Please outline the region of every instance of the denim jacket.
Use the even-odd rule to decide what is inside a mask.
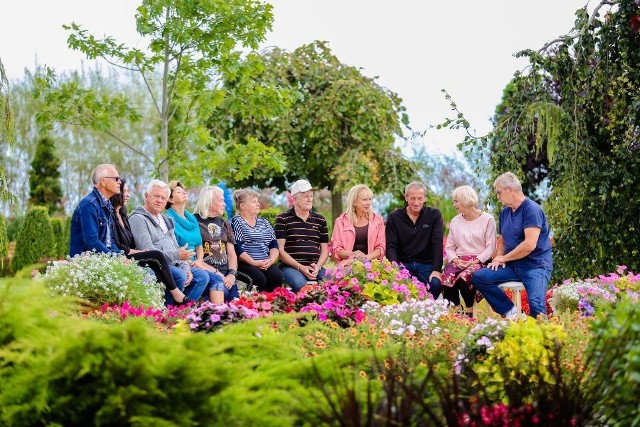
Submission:
[[[115,244],[113,227],[114,225],[114,215],[113,208],[109,200],[105,199],[94,186],[94,188],[91,193],[84,197],[73,212],[70,230],[70,239],[69,256],[72,257],[86,251],[93,251],[105,253],[117,252],[121,252]],[[111,244],[107,246],[107,236],[108,230],[111,236]]]

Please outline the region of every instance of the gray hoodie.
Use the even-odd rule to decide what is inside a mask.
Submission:
[[[164,232],[156,220],[144,207],[140,206],[133,211],[129,216],[129,220],[136,247],[140,250],[158,250],[164,253],[169,263],[177,266],[185,270],[189,270],[188,262],[180,260],[178,252],[180,247],[176,239],[174,231],[175,227],[173,220],[165,215],[161,214],[164,219],[168,229],[167,233]]]

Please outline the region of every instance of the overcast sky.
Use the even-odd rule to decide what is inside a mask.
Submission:
[[[588,0],[460,0],[456,1],[410,0],[273,0],[275,16],[274,27],[263,46],[277,46],[290,50],[314,40],[327,40],[331,49],[342,62],[362,68],[364,75],[379,76],[380,84],[398,93],[406,105],[413,129],[423,130],[442,121],[452,113],[440,89],[447,90],[480,134],[491,130],[489,119],[501,97],[503,89],[515,72],[526,65],[525,61],[512,57],[515,52],[528,48],[538,48],[548,41],[572,29],[576,10],[586,5]],[[3,4],[0,10],[0,56],[10,77],[20,78],[25,68],[33,69],[35,62],[53,67],[58,72],[79,67],[82,56],[68,49],[66,43],[67,34],[61,27],[63,23],[77,22],[97,36],[111,35],[120,41],[134,45],[139,42],[135,29],[134,13],[139,2],[132,0],[95,1],[91,0],[21,0]],[[448,131],[431,130],[425,135],[424,142],[430,149],[448,153],[454,151],[460,136]]]

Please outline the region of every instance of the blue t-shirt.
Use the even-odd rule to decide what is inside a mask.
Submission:
[[[180,246],[188,245],[187,249],[195,251],[197,246],[202,246],[202,241],[199,224],[196,218],[191,213],[186,211],[184,212],[186,219],[181,216],[172,208],[167,210],[167,215],[174,220],[175,226],[174,232],[177,241]],[[195,256],[191,258],[194,260]]]
[[[524,232],[525,228],[535,227],[540,229],[540,233],[535,249],[527,256],[521,259],[509,262],[510,266],[516,268],[543,268],[548,270],[552,270],[552,256],[549,229],[545,214],[542,209],[538,204],[527,198],[524,201],[515,211],[508,207],[504,208],[500,213],[499,222],[499,233],[502,237],[505,247],[505,254],[507,254],[524,241],[525,237]]]

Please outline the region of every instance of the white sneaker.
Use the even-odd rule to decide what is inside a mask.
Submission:
[[[517,308],[514,305],[511,310],[504,315],[504,318],[507,320],[516,320],[520,319]]]

